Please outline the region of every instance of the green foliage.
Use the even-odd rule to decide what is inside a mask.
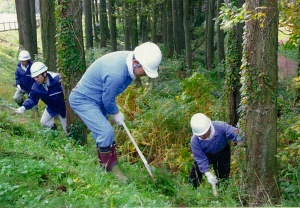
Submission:
[[[220,12],[219,19],[221,27],[223,30],[227,30],[230,29],[238,23],[240,23],[244,22],[247,17],[250,13],[249,11],[246,11],[246,4],[242,4],[244,5],[240,8],[236,7],[234,3],[223,3],[222,7],[220,8]]]
[[[81,39],[80,38],[75,30],[74,14],[69,14],[67,6],[69,4],[69,0],[65,0],[55,4],[55,12],[56,28],[57,28],[56,32],[56,36],[57,44],[56,42],[57,54],[57,60],[58,58],[57,66],[58,66],[57,70],[62,73],[65,86],[69,87],[71,83],[71,79],[75,79],[75,81],[78,81],[80,77],[85,71],[85,65],[84,54],[83,49],[81,49],[83,54],[78,53],[78,44],[81,42],[77,39]],[[83,46],[79,46],[80,47],[84,48]]]
[[[119,146],[119,164],[123,172],[129,178],[129,182],[125,184],[117,180],[111,175],[99,168],[93,138],[88,134],[88,143],[84,146],[77,145],[75,141],[66,137],[63,131],[51,131],[40,126],[39,119],[31,117],[28,111],[22,116],[12,114],[9,109],[4,108],[0,110],[0,207],[133,207],[234,207],[245,206],[241,200],[246,197],[242,190],[243,186],[240,182],[244,172],[245,154],[244,149],[239,147],[232,147],[232,162],[230,179],[227,186],[218,187],[219,197],[213,197],[211,187],[206,181],[196,190],[188,185],[187,178],[193,161],[189,147],[191,133],[189,122],[191,115],[199,111],[209,114],[214,119],[226,120],[226,99],[223,89],[225,67],[221,65],[211,71],[207,71],[199,65],[192,76],[185,77],[183,59],[175,59],[164,60],[160,72],[160,77],[155,79],[142,78],[143,87],[131,86],[118,98],[118,103],[126,116],[126,122],[138,145],[150,164],[156,180],[152,180],[123,129],[115,125],[115,137]],[[299,118],[299,110],[294,105],[296,89],[294,83],[287,83],[280,81],[279,96],[281,113],[278,124],[278,162],[280,175],[278,184],[282,191],[282,203],[277,206],[299,206]],[[13,82],[15,62],[18,53],[13,50],[1,46],[1,52],[6,53],[1,60],[0,70],[1,74],[0,81],[0,103],[10,106],[15,106],[11,98],[14,91]],[[87,54],[90,64],[97,56],[98,52],[92,52]],[[99,55],[104,51],[100,50]]]
[[[300,1],[298,0],[294,1],[283,0],[279,1],[280,18],[279,25],[280,27],[285,28],[283,32],[288,34],[289,38],[285,45],[290,48],[297,48],[299,47],[300,33],[300,13],[298,8],[300,7]]]
[[[69,125],[68,128],[68,133],[69,131],[68,137],[73,139],[74,140],[80,145],[84,145],[86,142],[86,131],[85,124],[81,121],[76,121]]]

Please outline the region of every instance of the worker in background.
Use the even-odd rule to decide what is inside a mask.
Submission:
[[[190,173],[189,181],[196,189],[202,181],[202,176],[205,175],[207,179],[208,183],[214,186],[218,183],[218,180],[226,180],[229,178],[230,170],[230,158],[231,154],[229,142],[230,141],[236,142],[240,145],[244,138],[243,132],[241,133],[240,129],[234,127],[224,122],[220,121],[211,121],[211,119],[204,114],[200,113],[195,113],[197,114],[193,115],[190,122],[193,134],[191,138],[191,147],[194,160],[194,164]],[[215,173],[212,173],[210,169],[210,165],[212,165]]]
[[[69,101],[72,108],[81,118],[91,131],[96,144],[100,166],[104,167],[107,172],[111,172],[121,180],[127,179],[122,173],[119,168],[116,150],[116,144],[114,140],[114,133],[113,128],[108,119],[110,115],[118,125],[122,125],[124,121],[124,115],[118,108],[116,101],[116,97],[128,87],[136,77],[147,76],[151,78],[158,77],[158,70],[162,57],[161,51],[157,45],[149,41],[138,46],[132,51],[119,51],[110,53],[99,58],[88,68],[77,85],[72,91],[69,97]]]
[[[60,80],[60,74],[52,72],[47,72],[47,67],[41,62],[35,62],[31,67],[31,76],[35,81],[30,92],[28,97],[23,103],[21,107],[17,108],[15,112],[19,114],[23,114],[27,110],[37,105],[40,99],[47,105],[44,111],[40,121],[42,126],[50,128],[56,131],[57,127],[53,119],[57,116],[61,123],[63,129],[66,134],[66,106],[62,86]]]
[[[16,91],[13,97],[14,101],[20,106],[23,104],[24,100],[24,96],[29,94],[31,90],[31,88],[35,81],[31,76],[30,69],[32,65],[31,57],[29,52],[25,50],[24,50],[19,53],[18,59],[19,61],[16,68],[15,73],[15,79]],[[36,106],[31,109],[37,112],[38,108]]]

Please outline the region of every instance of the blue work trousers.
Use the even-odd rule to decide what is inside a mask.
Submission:
[[[95,140],[98,147],[105,147],[109,146],[113,143],[114,139],[114,133],[113,128],[110,123],[108,119],[108,115],[100,104],[80,93],[73,89],[69,97],[70,106],[80,117],[92,133],[93,139]]]

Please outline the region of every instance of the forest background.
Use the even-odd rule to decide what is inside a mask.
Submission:
[[[300,5],[297,0],[283,6],[286,2],[282,1],[278,4],[279,21],[284,27],[275,31],[276,38],[270,51],[264,52],[274,61],[274,50],[279,52],[279,73],[276,63],[268,72],[261,72],[263,65],[254,70],[258,80],[267,73],[279,74],[276,101],[276,132],[265,139],[261,136],[253,136],[250,132],[256,132],[257,127],[265,129],[265,122],[259,121],[247,129],[247,115],[239,115],[245,107],[238,96],[233,99],[229,78],[234,70],[238,76],[243,76],[242,51],[246,54],[245,43],[231,48],[233,40],[247,40],[247,36],[231,36],[238,33],[239,27],[234,24],[222,31],[214,21],[219,11],[218,5],[209,5],[210,1],[155,1],[144,3],[139,18],[145,15],[146,22],[139,21],[137,43],[132,28],[134,18],[130,15],[135,1],[120,1],[117,10],[117,38],[113,41],[111,33],[105,35],[103,24],[97,24],[102,18],[92,15],[91,30],[87,31],[86,15],[83,16],[84,23],[82,28],[80,8],[84,10],[90,1],[84,1],[84,7],[81,1],[57,1],[53,8],[53,17],[60,28],[52,30],[43,27],[43,18],[41,13],[41,27],[36,30],[29,27],[28,23],[22,25],[31,31],[36,31],[36,48],[32,48],[34,40],[22,42],[19,31],[1,32],[1,81],[0,85],[1,99],[0,125],[2,142],[1,147],[1,164],[0,203],[5,207],[65,206],[72,207],[87,206],[96,207],[100,204],[104,206],[248,206],[299,206],[299,125],[297,75],[297,66],[288,64],[280,67],[282,63],[298,62],[298,47],[299,33],[292,28],[291,17],[299,17],[291,12]],[[39,117],[28,112],[22,116],[14,115],[6,106],[16,107],[11,98],[14,92],[14,72],[18,51],[24,48],[36,54],[35,60],[45,61],[52,71],[58,69],[64,75],[72,74],[75,79],[70,81],[66,75],[65,82],[71,81],[70,89],[80,75],[93,60],[113,50],[133,49],[138,42],[149,41],[157,42],[163,50],[164,56],[158,79],[152,80],[146,78],[139,80],[122,95],[118,99],[119,108],[125,113],[129,128],[155,173],[156,180],[152,181],[123,129],[115,126],[117,140],[119,147],[121,164],[124,171],[131,179],[131,183],[123,184],[114,180],[111,176],[100,170],[96,159],[94,143],[89,133],[80,146],[78,138],[66,138],[61,131],[55,132],[44,130],[39,125]],[[247,141],[243,147],[232,146],[232,167],[229,185],[225,187],[219,187],[219,197],[214,197],[210,186],[206,182],[197,190],[192,189],[186,181],[192,164],[189,143],[191,132],[188,119],[196,112],[204,112],[216,120],[224,120],[236,126],[238,120],[246,134]],[[243,11],[231,5],[224,8],[223,17],[225,26],[235,22],[247,23]],[[184,33],[188,26],[183,24],[183,2],[190,2],[189,11],[192,15],[188,25],[193,28],[188,34]],[[171,24],[163,24],[164,4],[171,6],[172,14],[177,13],[171,17],[173,27],[162,33]],[[264,180],[271,174],[264,162],[272,161],[272,165],[276,157],[276,172],[274,181]],[[71,72],[64,71],[64,64],[78,65],[78,57],[85,59],[85,67],[80,64],[79,71]],[[15,1],[1,1],[1,12],[15,11]],[[80,44],[85,46],[84,53],[73,46],[76,41],[70,31],[83,36]],[[45,51],[46,42],[51,43],[52,32],[56,30],[56,41],[49,50],[58,50],[54,52]],[[259,95],[257,102],[264,99],[268,91],[255,87],[253,91]],[[264,11],[257,13],[255,21],[259,24],[268,20]],[[264,153],[269,152],[268,147],[276,141],[276,152],[264,158]],[[257,151],[246,151],[246,147],[258,148],[255,143],[262,140],[266,143]],[[248,180],[247,176],[255,176],[261,184]],[[259,32],[269,26],[253,27]],[[67,27],[63,26],[65,20],[72,20]],[[250,189],[252,183],[260,188],[256,190]],[[170,32],[174,33],[170,40],[166,38]],[[259,1],[261,7],[269,1]],[[21,2],[29,3],[33,1],[16,1],[17,5]],[[253,77],[249,85],[256,85]],[[251,169],[251,163],[260,165]],[[64,42],[69,43],[66,48],[62,48]],[[249,9],[252,2],[245,2]],[[237,84],[233,87],[240,89],[241,85]],[[269,189],[278,190],[279,195]],[[45,3],[50,1],[40,1],[41,5]],[[254,39],[261,45],[260,39]],[[25,31],[23,38],[28,38]],[[90,33],[92,41],[88,42]],[[174,17],[182,17],[179,21]],[[190,41],[190,45],[182,44]],[[146,30],[141,29],[147,24]],[[232,57],[233,51],[238,52]],[[47,12],[52,10],[47,6]],[[98,40],[94,34],[99,34]],[[285,56],[290,59],[280,59]],[[177,44],[171,46],[172,41]],[[258,157],[262,162],[258,163]],[[59,16],[66,14],[70,16]]]

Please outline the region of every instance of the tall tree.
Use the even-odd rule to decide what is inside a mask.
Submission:
[[[130,48],[134,49],[137,45],[138,47],[138,28],[137,11],[138,11],[137,6],[138,5],[137,2],[132,2],[131,5],[131,9],[132,13],[131,18],[131,39],[132,47]]]
[[[246,147],[246,189],[248,193],[249,201],[249,206],[253,207],[271,203],[278,203],[279,197],[277,167],[277,161],[276,157],[277,149],[277,110],[276,106],[277,100],[278,72],[277,58],[278,42],[278,2],[273,0],[246,0],[246,12],[251,14],[251,18],[246,21],[245,30],[245,37],[242,76],[242,86],[241,90],[242,96],[242,107],[245,119]]]
[[[31,0],[29,1],[30,7],[30,14],[31,24],[32,30],[31,30],[33,38],[33,42],[30,43],[33,44],[34,52],[34,54],[38,54],[37,39],[37,26],[36,15],[35,0]]]
[[[129,5],[130,3],[126,1],[124,1],[123,4],[123,16],[125,21],[124,22],[123,29],[124,27],[124,36],[125,50],[131,50],[131,40],[130,36],[131,32],[131,13]]]
[[[179,20],[178,13],[177,2],[179,0],[172,0],[172,17],[173,25],[172,23],[173,29],[173,34],[174,44],[174,48],[175,54],[179,55],[181,51],[180,50],[179,42],[181,41],[179,36],[179,32],[178,30],[182,29],[180,28],[179,27]]]
[[[109,33],[108,24],[106,8],[106,0],[100,0],[100,46],[102,47],[106,47],[108,38],[109,38]]]
[[[92,19],[92,9],[91,0],[86,0],[84,1],[84,5],[85,23],[85,35],[86,49],[93,48],[93,36]]]
[[[64,93],[67,98],[71,91],[75,86],[79,80],[86,69],[85,54],[83,41],[82,22],[82,5],[81,1],[77,0],[58,0],[55,9],[56,9],[57,35],[58,68],[58,69],[62,76],[62,82],[64,85]],[[78,116],[72,110],[67,99],[67,129],[70,137],[76,140],[81,144],[86,144],[87,140],[87,135],[86,128],[84,124]]]
[[[151,19],[152,19],[151,24],[151,38],[152,42],[156,43],[157,41],[157,21],[158,13],[157,4],[156,0],[152,0],[151,3],[152,1],[152,7],[151,12],[152,10]]]
[[[93,32],[93,36],[95,40],[96,43],[99,43],[100,41],[98,37],[98,23],[96,19],[97,18],[96,9],[96,5],[95,7],[96,2],[94,1],[95,0],[91,1],[92,12],[92,16]]]
[[[167,22],[167,35],[165,44],[167,44],[167,57],[172,57],[174,54],[174,47],[173,30],[173,22],[172,5],[172,0],[167,0],[166,3]]]
[[[223,30],[221,30],[219,22],[216,27],[217,31],[217,46],[218,58],[218,62],[220,63],[224,61],[225,61],[225,43],[224,45],[225,34]],[[224,0],[217,0],[217,7],[216,9],[219,14],[220,8],[224,2]]]
[[[139,15],[140,22],[139,26],[140,30],[141,41],[144,42],[148,41],[148,33],[149,29],[148,18],[149,20],[148,16],[149,16],[147,11],[149,10],[149,1],[147,0],[140,0],[142,1],[138,1]]]
[[[185,54],[186,60],[186,64],[187,70],[189,73],[192,68],[192,56],[191,45],[190,24],[189,15],[190,11],[189,2],[191,0],[185,0],[183,5],[184,11],[184,26],[185,36],[185,40],[186,56]]]
[[[238,123],[239,119],[239,114],[238,109],[240,102],[240,90],[241,86],[240,81],[240,71],[242,55],[242,47],[243,29],[244,23],[238,23],[227,31],[227,43],[226,58],[225,62],[226,66],[225,77],[225,85],[227,89],[228,104],[229,118],[229,123],[234,126]],[[232,3],[226,5],[237,7],[241,9],[244,2],[243,0],[232,1]]]
[[[33,24],[36,24],[35,18],[35,6],[33,2],[31,5],[30,0],[17,0],[15,1],[16,5],[17,17],[18,22],[19,42],[25,50],[29,51],[30,54],[33,58],[38,52],[37,48],[36,29],[36,25],[34,27]],[[30,16],[34,14],[33,18]]]
[[[215,9],[215,1],[207,1],[206,6],[206,68],[209,70],[211,70],[213,66],[214,56],[214,27]]]
[[[115,6],[115,0],[108,0],[108,13],[109,19],[110,37],[110,45],[111,51],[116,51],[117,49],[117,30],[116,23]]]
[[[45,65],[49,68],[50,71],[56,71],[56,65],[57,57],[55,44],[56,42],[56,24],[54,16],[54,1],[44,0],[40,0],[40,7],[41,29],[41,36],[42,42],[43,56]]]

